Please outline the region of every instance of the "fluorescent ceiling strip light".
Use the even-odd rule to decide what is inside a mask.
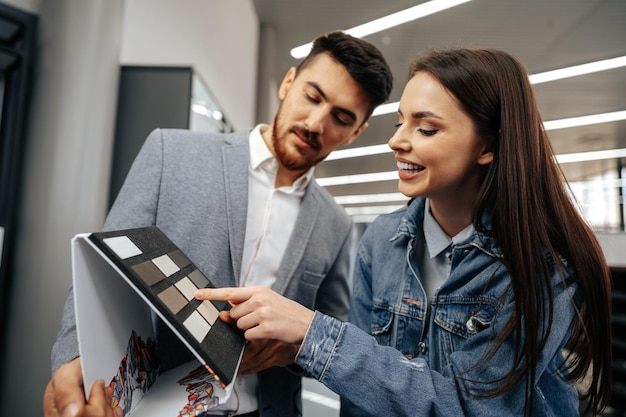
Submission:
[[[335,196],[335,201],[339,204],[344,205],[353,204],[376,203],[386,202],[403,201],[408,200],[408,197],[403,194],[399,192],[394,193],[365,194],[361,195],[351,195]]]
[[[371,223],[379,216],[377,215],[354,215],[352,216],[351,216],[354,223],[370,224]]]
[[[319,184],[323,186],[334,186],[394,180],[398,180],[398,170],[366,174],[358,174],[342,176],[326,177],[316,179]],[[567,163],[606,159],[622,158],[626,156],[626,148],[620,149],[595,151],[556,155],[556,161],[561,164]]]
[[[544,128],[546,131],[597,124],[622,120],[626,120],[626,110],[620,111],[591,115],[548,121],[544,122]],[[392,150],[385,144],[377,145],[333,151],[325,160],[335,160],[386,153]]]
[[[626,110],[624,111],[619,111],[599,114],[582,116],[544,122],[544,130],[552,130],[597,124],[616,121],[625,120],[626,118]]]
[[[325,160],[326,161],[356,157],[381,154],[391,152],[390,147],[386,144],[379,145],[367,146],[347,149],[336,150],[329,154]]]
[[[471,0],[432,0],[392,14],[382,17],[366,23],[347,30],[347,32],[353,36],[361,38],[414,20],[451,8],[470,1]]]
[[[576,153],[556,155],[555,158],[560,164],[598,160],[622,158],[626,158],[626,148],[617,149]],[[379,203],[405,201],[410,199],[398,191],[398,193],[387,193],[335,196],[336,202],[341,205],[360,204]],[[401,207],[401,205],[384,205],[380,206],[366,206],[368,208],[346,207],[347,212],[352,216],[360,218],[359,222],[368,223],[372,221],[377,215],[387,213]],[[570,187],[583,186],[588,186],[610,188],[626,187],[626,179],[613,179],[591,180],[569,182]],[[394,171],[394,176],[398,172]]]
[[[191,104],[191,109],[194,113],[216,120],[223,120],[223,115],[220,111],[212,110],[206,106],[202,104],[196,103]]]
[[[444,10],[471,1],[469,0],[432,0],[427,2],[374,20],[352,28],[345,30],[346,33],[359,38],[391,28]],[[292,57],[299,59],[307,55],[311,49],[312,43],[308,43],[292,49],[291,52]]]
[[[607,189],[618,188],[622,188],[626,187],[626,179],[622,178],[615,178],[611,179],[595,179],[580,181],[574,181],[568,182],[571,187],[579,186],[585,188],[595,188],[599,186]],[[604,203],[604,201],[599,201],[599,203]]]
[[[577,76],[613,69],[626,66],[626,56],[615,58],[578,65],[531,75],[529,77],[531,84],[537,84]],[[384,104],[379,106],[373,111],[372,116],[376,116],[388,114],[396,112],[400,103],[398,102]]]
[[[381,203],[402,202],[406,202],[410,198],[399,192],[395,193],[387,193],[335,196],[335,201],[341,205]],[[600,186],[608,188],[626,187],[626,179],[615,178],[609,179],[574,181],[569,182],[570,186]],[[598,158],[594,156],[594,159],[609,159],[622,157],[626,157],[626,149],[618,149],[610,151],[587,152],[586,154],[596,154],[605,153]],[[568,159],[564,162],[575,162],[591,160],[591,158],[587,158],[584,154],[565,154],[557,156],[557,158]],[[381,207],[389,207],[387,206],[378,206]]]
[[[398,170],[391,171],[365,174],[359,174],[340,176],[317,178],[317,182],[322,186],[330,186],[345,185],[385,181],[398,180]],[[626,148],[621,149],[607,150],[557,155],[554,157],[558,163],[562,164],[576,162],[580,162],[596,160],[620,158],[626,157]]]
[[[605,150],[574,153],[557,155],[555,157],[556,161],[560,164],[598,160],[611,159],[622,158],[626,157],[626,148],[619,149]]]
[[[306,401],[310,401],[331,409],[339,411],[340,409],[340,401],[336,399],[311,391],[304,389],[302,391],[302,399]]]
[[[372,117],[375,116],[387,114],[394,113],[398,111],[399,103],[399,101],[396,102],[388,103],[380,105],[374,109],[372,113]]]
[[[387,203],[399,201],[408,201],[409,197],[399,193],[387,193],[356,195],[351,195],[335,196],[336,202],[341,205],[379,203]],[[611,150],[580,153],[564,154],[556,156],[557,161],[561,163],[578,162],[592,160],[626,157],[626,148]],[[369,222],[377,215],[390,212],[400,207],[400,205],[381,205],[377,206],[368,206],[368,208],[344,207],[350,216],[361,216],[361,222]],[[611,179],[601,179],[578,181],[570,181],[569,184],[571,188],[582,187],[591,187],[595,188],[599,186],[609,189],[626,187],[626,179],[622,178],[615,178]]]
[[[583,64],[560,69],[548,71],[529,76],[531,84],[537,84],[556,80],[598,72],[626,66],[626,56]]]
[[[404,206],[404,204],[400,205],[395,205],[373,206],[349,207],[345,207],[346,212],[350,215],[372,215],[389,213],[398,209]]]
[[[330,186],[352,184],[375,182],[393,180],[398,180],[398,171],[379,172],[377,173],[359,174],[340,176],[316,178],[318,184],[325,187]]]

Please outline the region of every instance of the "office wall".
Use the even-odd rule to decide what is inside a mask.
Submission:
[[[38,52],[23,174],[24,189],[21,198],[11,300],[7,316],[8,330],[2,341],[4,354],[1,360],[0,415],[42,416],[41,398],[50,374],[50,350],[59,327],[62,308],[71,280],[70,238],[77,233],[99,230],[105,217],[113,138],[119,69],[120,64],[190,65],[195,68],[222,104],[228,117],[239,127],[253,126],[258,42],[258,24],[251,1],[204,0],[57,0],[51,1],[13,0],[6,3],[39,15]],[[214,39],[218,39],[214,45],[206,46]]]
[[[626,248],[626,233],[620,232],[622,233],[598,233],[597,235],[604,252],[605,257],[609,265],[614,268],[626,269],[626,259],[624,256],[624,248]]]
[[[3,0],[2,3],[15,7],[27,12],[35,14],[39,14],[43,0]]]
[[[168,0],[134,0],[125,2],[120,61],[123,65],[191,65],[218,99],[228,120],[238,129],[250,127],[255,121],[258,49],[259,23],[251,0],[242,1]]]

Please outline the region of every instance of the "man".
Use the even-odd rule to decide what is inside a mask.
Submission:
[[[374,108],[388,99],[392,85],[392,74],[382,55],[372,44],[340,32],[333,32],[316,39],[308,57],[285,75],[279,90],[281,104],[272,125],[258,125],[253,131],[231,134],[212,134],[175,130],[156,130],[151,133],[135,161],[103,228],[109,230],[156,225],[218,286],[265,286],[308,307],[345,320],[348,308],[349,247],[352,223],[346,213],[313,179],[313,167],[339,146],[351,143],[362,133]],[[286,417],[301,415],[301,374],[290,368],[296,353],[293,346],[270,341],[247,343],[232,399],[215,414]],[[44,393],[45,417],[90,415],[111,396],[100,383],[94,387],[89,402],[85,404],[77,343],[72,296],[71,292],[65,307],[62,327],[52,353],[53,376]],[[163,369],[182,363],[189,351],[161,324],[158,339]]]

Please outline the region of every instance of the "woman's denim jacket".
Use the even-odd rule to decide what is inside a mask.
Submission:
[[[426,300],[412,246],[416,234],[421,231],[425,199],[419,198],[401,210],[378,218],[367,229],[362,238],[355,267],[350,323],[345,323],[316,312],[296,359],[298,365],[342,397],[342,416],[524,416],[526,389],[524,382],[496,398],[480,397],[484,390],[498,386],[497,380],[510,370],[515,353],[514,338],[510,336],[496,353],[484,363],[479,362],[514,310],[514,301],[507,269],[501,261],[501,251],[492,238],[476,232],[467,244],[453,247],[451,274],[431,301]],[[553,284],[555,313],[551,330],[536,370],[532,416],[577,416],[579,399],[575,387],[564,379],[565,369],[562,350],[570,334],[574,316],[573,301],[575,286],[564,287],[562,274],[554,273]]]

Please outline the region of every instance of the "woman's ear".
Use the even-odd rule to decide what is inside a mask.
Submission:
[[[477,160],[477,164],[482,165],[488,165],[492,162],[494,157],[494,153],[493,149],[491,145],[485,144],[479,155]]]
[[[284,77],[281,83],[279,90],[279,96],[280,100],[284,100],[286,96],[287,92],[295,79],[296,75],[296,69],[295,67],[291,67],[287,72]]]

